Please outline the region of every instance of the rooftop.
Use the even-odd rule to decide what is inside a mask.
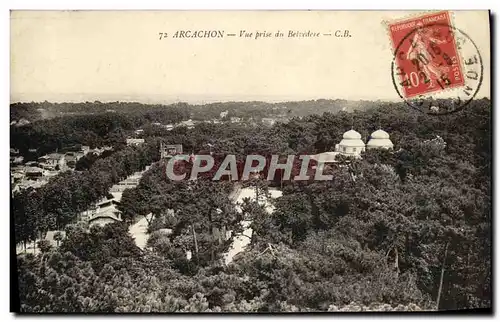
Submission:
[[[107,212],[97,214],[93,216],[89,219],[89,222],[102,218],[109,218],[116,221],[123,221],[117,215],[109,211],[105,211]]]
[[[336,162],[336,156],[342,153],[338,152],[324,152],[314,155],[310,156],[312,160],[326,162]]]
[[[42,172],[45,171],[41,168],[37,167],[27,167],[25,170],[26,173],[35,173]]]
[[[370,137],[373,139],[389,139],[389,134],[385,131],[381,129],[380,129],[373,132]]]
[[[352,129],[343,134],[343,139],[361,139],[361,134],[358,132]]]

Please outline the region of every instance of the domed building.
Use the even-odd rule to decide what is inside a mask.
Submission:
[[[365,150],[365,144],[361,138],[361,134],[351,129],[343,134],[343,138],[340,143],[336,145],[335,150],[340,153],[349,156],[359,156],[361,152]]]
[[[381,148],[392,149],[394,146],[392,142],[389,137],[388,133],[380,129],[371,134],[369,141],[368,141],[366,146],[368,149],[375,148]]]

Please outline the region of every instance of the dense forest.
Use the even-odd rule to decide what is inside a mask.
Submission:
[[[271,103],[255,101],[251,102],[220,102],[195,105],[185,103],[163,104],[145,104],[134,102],[109,102],[103,103],[98,101],[81,103],[51,103],[47,102],[39,103],[17,103],[11,104],[10,121],[18,121],[23,118],[30,121],[55,118],[65,116],[73,116],[92,115],[106,113],[118,113],[145,119],[151,122],[169,123],[177,121],[168,112],[172,112],[182,119],[187,115],[191,115],[193,120],[204,120],[219,118],[221,112],[228,112],[227,117],[236,116],[244,119],[269,117],[278,115],[293,117],[306,116],[312,114],[321,114],[325,112],[330,112],[334,113],[343,110],[351,111],[358,110],[365,111],[378,106],[381,102],[363,101],[331,100],[320,99],[307,101]]]
[[[245,124],[197,124],[193,129],[177,128],[171,131],[145,130],[146,144],[139,147],[123,147],[116,152],[89,163],[82,171],[61,173],[42,188],[14,194],[12,201],[16,242],[30,242],[51,229],[64,229],[66,234],[57,248],[42,244],[42,254],[17,256],[20,311],[29,312],[258,312],[386,310],[448,310],[491,307],[491,157],[491,101],[484,99],[472,101],[463,111],[439,117],[416,111],[401,103],[371,103],[350,113],[337,109],[291,116],[289,121],[266,127],[249,126]],[[314,154],[333,150],[345,131],[353,128],[365,138],[380,127],[390,134],[395,150],[369,150],[359,159],[343,159],[332,171],[333,181],[285,181],[282,186],[283,196],[273,201],[274,211],[269,215],[261,204],[246,199],[239,213],[228,196],[237,183],[202,179],[193,182],[168,180],[158,150],[160,141],[173,144],[183,144],[184,152],[197,154],[210,152],[219,156],[234,154],[240,158],[250,154]],[[186,106],[154,107],[141,111],[131,103],[115,103],[91,114],[63,116],[35,121],[12,132],[11,144],[21,150],[47,145],[45,149],[76,143],[92,145],[121,142],[124,134],[150,122],[174,122],[179,120],[218,117],[220,111],[229,110],[242,118],[254,108],[257,116],[270,107],[251,102],[238,109],[238,103],[223,103],[202,107]],[[138,186],[123,193],[120,208],[124,222],[88,229],[84,223],[78,223],[78,213],[105,195],[111,185],[152,163]],[[221,260],[235,235],[243,230],[240,223],[243,218],[252,220],[252,243],[227,266]],[[135,245],[127,226],[150,213],[148,247],[142,250]],[[258,188],[264,196],[275,182],[253,179],[242,184]],[[65,104],[54,104],[62,111],[87,112],[82,103],[80,111]],[[233,231],[232,237],[224,241],[218,233],[224,228]],[[300,110],[300,104],[286,103],[287,109]],[[186,258],[186,250],[193,250],[193,259]]]

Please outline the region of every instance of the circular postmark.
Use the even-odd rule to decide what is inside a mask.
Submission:
[[[460,111],[472,101],[480,89],[483,78],[483,65],[482,58],[475,43],[465,32],[446,23],[435,23],[427,24],[417,23],[415,27],[405,34],[397,44],[391,66],[391,73],[393,84],[399,96],[411,107],[419,111],[434,115],[441,115]]]

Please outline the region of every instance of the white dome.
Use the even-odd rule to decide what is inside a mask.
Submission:
[[[344,138],[339,144],[340,147],[365,147],[365,143],[360,139],[348,139]]]
[[[389,138],[389,134],[383,130],[379,129],[380,130],[375,131],[371,134],[370,139],[367,143],[367,148],[393,148],[394,146],[392,142]]]
[[[380,129],[375,131],[371,134],[371,139],[389,139],[389,134],[383,130]]]
[[[361,134],[356,131],[351,129],[343,134],[343,139],[347,139],[348,140],[352,139],[354,140],[361,139]]]
[[[393,144],[391,140],[389,139],[372,139],[367,143],[367,147],[370,148],[393,148]]]

